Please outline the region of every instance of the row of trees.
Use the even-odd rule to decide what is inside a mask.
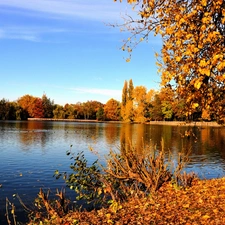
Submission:
[[[41,97],[43,98],[34,97],[31,95],[25,95],[17,100],[17,101],[10,102],[4,98],[0,101],[0,119],[3,120],[25,120],[30,117],[31,118],[52,118],[53,116],[53,111],[55,107],[53,100],[52,102],[45,94]]]
[[[208,121],[215,120],[220,121],[214,111],[210,112],[204,109],[203,110],[199,107],[196,107],[194,112],[190,115],[186,110],[186,100],[178,96],[174,90],[170,86],[164,87],[159,91],[152,90],[147,90],[147,88],[143,86],[138,86],[134,87],[132,79],[125,81],[122,92],[122,101],[120,102],[114,99],[110,99],[106,104],[96,101],[88,101],[83,103],[79,102],[75,104],[67,104],[63,106],[56,104],[44,94],[43,94],[42,98],[34,97],[30,95],[24,95],[14,102],[10,102],[4,99],[0,100],[0,120],[24,120],[28,118],[43,118],[66,119],[83,119],[107,121],[114,121],[137,122],[142,123],[155,120],[159,121],[166,120],[178,120],[182,121],[187,120],[198,120],[202,119]]]
[[[110,99],[105,105],[100,102],[96,101],[88,101],[83,103],[79,102],[75,104],[67,104],[63,106],[54,103],[54,101],[48,98],[45,93],[41,98],[30,95],[25,95],[19,98],[17,101],[11,102],[3,98],[0,102],[0,120],[25,120],[28,118],[43,118],[66,119],[73,119],[106,120],[113,120],[117,121],[121,119],[120,116],[120,102],[113,99]]]

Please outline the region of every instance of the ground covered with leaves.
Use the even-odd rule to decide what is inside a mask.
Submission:
[[[103,208],[99,210],[93,210],[89,212],[71,212],[60,218],[54,217],[42,219],[42,223],[33,221],[28,224],[52,224],[73,225],[77,224],[81,225],[108,224],[114,224],[118,225],[125,224],[158,224],[156,225],[165,224],[183,224],[187,225],[192,224],[192,225],[207,224],[225,224],[225,178],[219,178],[221,179],[203,180],[197,180],[193,181],[192,186],[187,188],[178,188],[170,183],[166,183],[153,195],[142,198],[133,198],[121,204],[115,202],[108,208]]]

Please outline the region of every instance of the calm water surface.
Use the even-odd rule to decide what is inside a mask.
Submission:
[[[179,151],[191,151],[190,162],[187,166],[187,171],[195,171],[202,178],[211,178],[220,177],[225,175],[225,127],[185,127],[135,124],[95,123],[61,122],[21,121],[0,121],[0,185],[2,185],[0,189],[0,224],[4,224],[5,202],[6,197],[19,208],[20,204],[15,194],[19,195],[25,204],[30,205],[41,187],[46,190],[50,188],[53,192],[58,188],[60,189],[65,186],[62,180],[56,180],[53,176],[55,170],[67,171],[71,162],[66,154],[72,144],[72,151],[77,152],[84,151],[86,157],[90,163],[96,159],[96,155],[90,152],[90,147],[99,154],[104,162],[104,156],[108,154],[110,148],[117,150],[129,149],[129,143],[136,145],[137,149],[141,153],[143,144],[151,149],[155,148],[159,149],[162,137],[165,142],[165,149],[173,153],[175,159]],[[69,195],[73,198],[73,193],[69,191]],[[190,135],[185,137],[185,133]]]

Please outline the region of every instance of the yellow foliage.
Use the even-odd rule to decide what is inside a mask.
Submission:
[[[192,105],[192,109],[193,107],[194,109],[198,107],[200,105],[197,103],[193,103]]]
[[[203,59],[203,60],[201,60],[199,65],[200,67],[204,67],[209,64],[205,61],[205,59]]]
[[[219,110],[219,106],[223,105],[223,97],[225,94],[225,83],[224,79],[225,69],[225,13],[224,1],[221,0],[213,1],[202,0],[198,1],[194,0],[186,1],[175,1],[171,0],[167,1],[141,0],[139,1],[127,0],[128,3],[134,3],[138,5],[140,19],[136,18],[125,23],[125,25],[129,24],[128,28],[131,32],[133,38],[139,35],[147,37],[151,34],[151,30],[154,35],[161,34],[163,43],[160,56],[162,63],[157,62],[161,76],[161,84],[164,85],[176,83],[176,88],[178,96],[185,100],[189,99],[186,105],[191,114],[195,110],[197,101],[201,109],[204,108],[204,102],[210,102],[210,108],[214,111],[218,111],[218,114],[224,114],[223,110]],[[210,90],[214,94],[210,96]],[[218,107],[214,107],[218,104]]]
[[[181,61],[181,57],[177,56],[176,59],[177,62],[180,62]]]
[[[197,80],[194,84],[194,86],[197,90],[198,89],[201,87],[202,83],[202,81],[201,80]]]
[[[202,0],[201,2],[202,6],[206,6],[207,4],[207,0]]]

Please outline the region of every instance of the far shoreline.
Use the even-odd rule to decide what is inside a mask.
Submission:
[[[151,122],[146,122],[143,124],[156,125],[160,125],[179,126],[187,126],[206,127],[224,127],[224,125],[219,124],[216,122],[215,122],[195,121],[190,122],[180,121],[149,121]],[[124,123],[128,123],[130,122],[116,121],[101,121],[97,120],[81,119],[63,119],[45,118],[28,118],[28,121],[49,121],[70,122],[74,122],[99,123],[118,123],[122,124]],[[132,124],[139,124],[141,123],[135,122],[131,123]]]

